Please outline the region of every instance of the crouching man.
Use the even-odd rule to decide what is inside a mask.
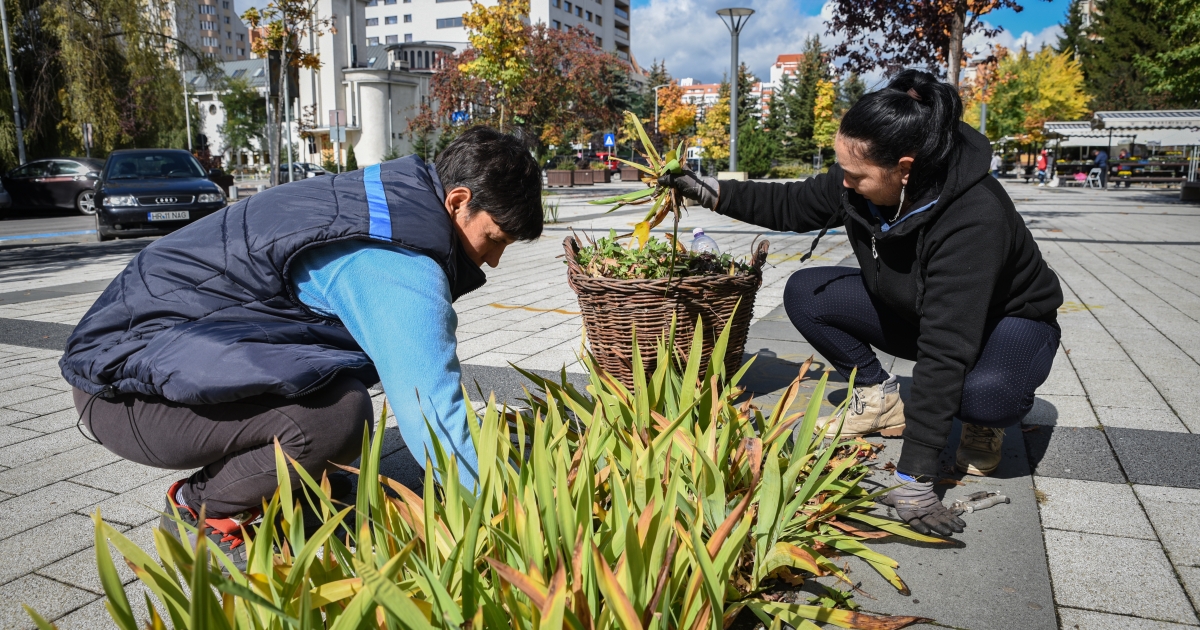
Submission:
[[[483,263],[495,268],[509,243],[538,238],[542,231],[541,176],[535,160],[517,138],[476,126],[450,144],[431,167],[414,155],[336,176],[314,178],[264,191],[158,240],[138,254],[92,306],[69,339],[59,367],[72,387],[81,421],[99,443],[125,459],[160,468],[199,471],[164,488],[168,513],[174,505],[241,567],[246,562],[241,526],[259,518],[262,501],[277,490],[273,440],[315,476],[357,458],[372,407],[367,388],[382,379],[404,440],[420,464],[433,457],[432,438],[460,461],[467,484],[476,473],[477,459],[468,431],[456,349],[454,300],[484,284]],[[204,505],[206,522],[195,523]]]

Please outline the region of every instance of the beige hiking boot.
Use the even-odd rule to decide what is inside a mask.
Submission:
[[[894,374],[881,384],[852,388],[851,398],[841,430],[841,438],[853,438],[874,433],[889,437],[900,436],[905,427],[904,408],[899,392],[898,378]],[[830,416],[820,419],[821,424],[826,430],[826,437],[834,437],[838,430],[838,419]]]
[[[1001,461],[1001,450],[1005,430],[1000,428],[993,428],[970,424],[963,422],[963,429],[956,455],[956,468],[963,473],[979,476],[987,476],[993,473]]]

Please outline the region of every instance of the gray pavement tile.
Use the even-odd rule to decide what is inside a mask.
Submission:
[[[1138,485],[1134,487],[1162,543],[1173,563],[1177,568],[1183,566],[1200,567],[1200,490],[1183,488],[1158,487]]]
[[[1013,503],[963,516],[968,526],[963,534],[954,534],[955,545],[912,544],[888,538],[877,541],[871,548],[896,560],[900,565],[898,571],[912,592],[904,597],[857,558],[843,558],[839,563],[850,562],[852,580],[861,580],[861,588],[875,599],[861,597],[856,600],[868,610],[899,615],[918,615],[935,619],[938,625],[975,630],[1057,629],[1053,600],[1033,485],[1018,432],[1010,432],[1005,439],[1002,463],[995,476],[986,478],[964,477],[965,486],[934,486],[946,504],[976,491],[995,491],[1010,497]],[[878,467],[899,457],[902,443],[900,439],[883,439],[886,446],[877,463]],[[890,482],[890,472],[872,475],[872,484]],[[952,463],[953,447],[943,454],[940,463],[948,468]],[[961,425],[956,422],[950,443],[955,445]]]
[[[116,630],[117,626],[112,620],[104,605],[104,598],[100,598],[62,617],[53,621],[58,630]],[[146,627],[149,617],[145,602],[145,595],[149,595],[160,615],[165,619],[169,619],[166,610],[156,596],[151,593],[140,581],[126,585],[125,590],[132,609],[140,627]]]
[[[21,605],[26,604],[45,619],[52,619],[81,607],[97,598],[95,594],[36,575],[27,575],[0,587],[0,627],[11,629],[37,627]]]
[[[48,414],[64,410],[74,410],[75,406],[72,393],[67,392],[57,392],[53,395],[16,404],[6,405],[10,408],[37,414]]]
[[[77,514],[89,516],[99,510],[103,519],[107,522],[131,527],[140,525],[161,516],[161,512],[165,507],[165,494],[170,484],[165,480],[155,483],[149,483],[130,491],[114,496],[94,505],[79,510]],[[187,471],[180,471],[178,479],[187,476]]]
[[[1134,617],[1064,607],[1058,609],[1062,630],[1191,630],[1197,626],[1177,624]]]
[[[1042,526],[1047,528],[1151,540],[1157,540],[1155,532],[1144,514],[1130,485],[1071,479],[1035,476],[1035,485],[1043,494],[1039,504]]]
[[[11,426],[0,426],[0,447],[23,442],[40,436],[42,433],[26,428],[22,428],[10,425]]]
[[[112,463],[75,476],[71,478],[72,482],[118,494],[134,489],[145,484],[153,484],[165,478],[176,479],[182,476],[183,471],[155,468],[127,460],[121,459]]]
[[[1177,566],[1176,569],[1184,586],[1190,597],[1195,608],[1200,609],[1200,567],[1195,567]]]
[[[1103,431],[1093,428],[1036,426],[1036,430],[1023,432],[1027,452],[1034,474],[1040,477],[1068,478],[1113,483],[1124,483],[1125,479]]]
[[[1066,606],[1196,625],[1197,619],[1159,544],[1153,541],[1047,529],[1044,534],[1056,603]],[[1136,596],[1130,593],[1131,585],[1136,585]]]
[[[0,408],[0,425],[8,425],[26,420],[35,416],[36,415],[26,412]]]
[[[57,389],[49,386],[49,380],[41,376],[32,374],[23,374],[19,375],[15,375],[0,379],[0,392],[6,392],[34,385],[50,389]]]
[[[68,514],[12,537],[0,541],[0,556],[5,558],[6,562],[0,565],[0,583],[7,583],[18,577],[30,573],[90,546],[94,543],[94,528],[91,519],[77,514]]]
[[[1160,431],[1187,433],[1188,429],[1182,421],[1169,409],[1147,409],[1139,408],[1098,406],[1094,408],[1100,423],[1107,427],[1114,427]]]
[[[0,406],[11,408],[21,403],[62,393],[57,390],[32,385],[25,387],[11,390],[0,393]]]
[[[1093,405],[1097,407],[1108,407],[1169,410],[1165,401],[1149,382],[1130,380],[1121,381],[1111,380],[1090,380],[1086,373],[1081,372],[1088,395]]]
[[[79,420],[79,416],[75,408],[71,408],[48,414],[37,416],[21,422],[15,423],[10,426],[44,433],[52,433],[66,429],[76,427]]]
[[[1094,427],[1098,425],[1097,419],[1087,398],[1082,396],[1044,395],[1039,393],[1035,399],[1034,406],[1026,417],[1021,422],[1026,425],[1036,425],[1074,427]]]
[[[7,538],[81,508],[111,497],[110,493],[82,486],[67,481],[63,481],[23,494],[14,496],[0,503],[0,538]]]
[[[102,466],[117,460],[118,456],[99,445],[90,444],[21,466],[0,472],[0,490],[15,494],[21,494]]]
[[[92,443],[85,438],[75,429],[71,428],[54,433],[39,436],[20,443],[0,448],[0,465],[11,468],[19,466]]]
[[[1197,455],[1200,451],[1200,435],[1192,434],[1120,428],[1108,428],[1106,434],[1130,482],[1140,484],[1189,488],[1200,488],[1200,466],[1196,465]]]
[[[105,594],[96,567],[96,554],[94,545],[38,570],[37,574],[101,595]],[[154,542],[153,529],[159,524],[157,519],[122,533],[157,561],[158,557]],[[137,579],[123,558],[110,543],[109,550],[122,583],[127,585]],[[141,602],[132,602],[136,610]]]

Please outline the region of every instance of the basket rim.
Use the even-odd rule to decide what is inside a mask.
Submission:
[[[666,278],[648,279],[639,278],[625,279],[590,276],[580,267],[576,259],[581,246],[573,234],[565,238],[563,242],[566,263],[568,267],[568,276],[572,283],[605,284],[633,288],[640,288],[660,290],[664,287],[698,285],[725,284],[761,283],[763,266],[766,261],[770,244],[769,240],[765,239],[758,241],[752,254],[751,272],[743,275],[707,275],[687,276],[670,279]]]

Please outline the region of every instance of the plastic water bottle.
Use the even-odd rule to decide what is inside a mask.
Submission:
[[[702,228],[695,228],[692,233],[693,239],[690,248],[692,252],[701,253],[707,252],[716,255],[720,255],[720,250],[715,240],[705,234]]]

